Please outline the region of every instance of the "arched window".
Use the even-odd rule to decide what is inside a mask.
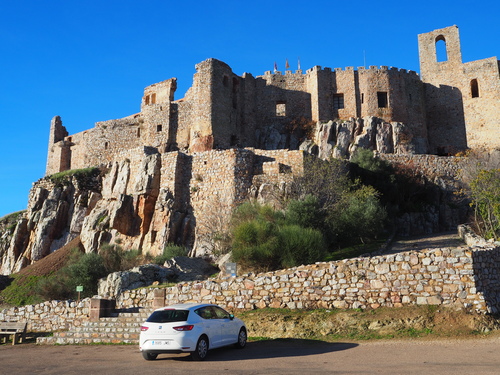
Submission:
[[[470,83],[471,91],[471,97],[474,98],[479,97],[479,88],[477,79],[472,79]]]
[[[436,52],[437,62],[443,62],[448,61],[446,45],[446,41],[443,35],[439,35],[436,39],[435,48],[436,46]]]

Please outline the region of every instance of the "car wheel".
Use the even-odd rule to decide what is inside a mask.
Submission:
[[[241,349],[245,347],[247,342],[247,333],[245,329],[246,328],[241,328],[238,335],[238,340],[236,344],[235,343],[235,347]]]
[[[153,353],[145,351],[142,351],[143,358],[146,360],[154,360],[156,359],[158,355],[157,353]]]
[[[191,353],[191,356],[193,360],[200,361],[205,359],[207,355],[209,346],[208,339],[206,336],[201,336],[198,341],[196,347],[195,351]]]

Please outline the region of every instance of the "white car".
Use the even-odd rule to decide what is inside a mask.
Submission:
[[[202,360],[206,357],[208,350],[229,345],[234,345],[238,348],[245,347],[247,340],[247,331],[244,322],[220,307],[212,304],[177,304],[155,310],[141,327],[139,344],[143,357],[147,360],[155,360],[160,353],[171,353],[190,352],[193,360]]]

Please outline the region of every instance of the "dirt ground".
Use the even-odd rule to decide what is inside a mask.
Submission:
[[[329,342],[306,340],[273,340],[250,342],[244,350],[229,348],[217,349],[210,352],[206,362],[194,362],[185,354],[170,354],[160,355],[156,361],[145,361],[136,346],[37,346],[33,344],[7,345],[0,345],[0,374],[61,374],[70,375],[75,374],[144,375],[165,373],[172,374],[188,374],[192,373],[215,374],[335,374],[454,374],[498,374],[500,367],[500,339],[497,335],[483,339],[463,340],[442,340],[436,341],[420,340],[352,342]]]
[[[422,236],[400,238],[395,240],[384,254],[391,254],[401,252],[414,250],[419,251],[427,249],[450,247],[456,247],[465,246],[465,244],[458,235],[456,231],[448,232]]]

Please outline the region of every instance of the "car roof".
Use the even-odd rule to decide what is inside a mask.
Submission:
[[[166,306],[155,310],[155,311],[159,311],[167,309],[186,310],[194,310],[201,307],[210,306],[218,306],[214,304],[201,303],[203,304],[197,303],[178,303],[180,304],[175,304]]]

